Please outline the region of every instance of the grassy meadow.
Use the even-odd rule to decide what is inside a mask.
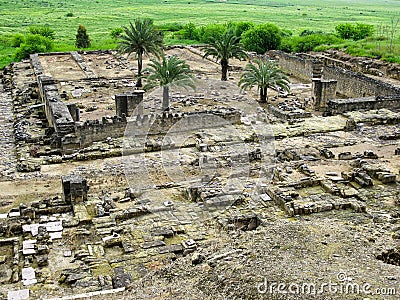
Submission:
[[[12,61],[15,50],[12,46],[12,36],[18,33],[26,33],[28,27],[34,25],[47,25],[55,31],[54,51],[64,51],[76,49],[74,45],[76,32],[80,23],[86,27],[92,42],[91,49],[106,49],[115,48],[116,40],[111,37],[110,33],[112,29],[126,25],[132,20],[139,17],[143,18],[147,17],[153,19],[156,26],[167,27],[172,27],[176,24],[184,24],[192,22],[199,26],[211,23],[225,23],[231,21],[251,21],[257,23],[271,22],[283,29],[290,30],[294,34],[298,34],[304,30],[322,31],[327,33],[332,32],[337,24],[349,22],[353,23],[357,22],[371,24],[375,26],[390,26],[391,17],[400,15],[400,0],[327,0],[321,1],[311,0],[208,0],[63,0],[0,0],[0,68]],[[166,44],[182,43],[173,37],[172,33],[165,32]],[[400,29],[400,23],[396,38],[396,46],[398,49]]]

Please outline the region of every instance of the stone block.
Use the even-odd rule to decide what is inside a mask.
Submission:
[[[86,179],[85,179],[78,175],[68,175],[62,177],[62,183],[64,200],[68,203],[76,203],[83,202],[87,200],[87,193],[89,189]]]
[[[339,154],[338,157],[339,160],[349,160],[353,159],[353,154],[352,156],[351,152],[343,152]]]
[[[29,294],[29,289],[24,289],[22,290],[8,291],[7,296],[7,300],[29,300],[30,292]]]
[[[387,174],[383,175],[381,179],[382,183],[387,184],[391,183],[395,183],[396,181],[396,175],[392,174]]]

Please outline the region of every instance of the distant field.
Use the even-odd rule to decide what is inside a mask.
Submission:
[[[0,34],[4,45],[0,45],[0,62],[11,58],[9,46],[4,44],[4,37],[18,32],[25,33],[27,27],[31,25],[49,25],[56,33],[56,50],[66,50],[74,48],[76,31],[79,24],[85,25],[93,43],[92,48],[103,48],[115,45],[109,34],[111,29],[126,25],[136,17],[148,17],[153,19],[156,25],[170,24],[175,22],[184,24],[190,21],[198,25],[212,23],[222,23],[230,21],[251,21],[259,23],[272,22],[282,28],[298,33],[305,29],[333,32],[336,24],[347,22],[362,22],[376,25],[389,24],[391,16],[400,14],[400,0],[349,0],[255,0],[251,1],[243,0],[230,1],[204,0],[166,0],[160,1],[152,0],[28,0],[0,0]]]

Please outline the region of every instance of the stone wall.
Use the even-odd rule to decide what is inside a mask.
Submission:
[[[394,64],[377,59],[368,58],[364,57],[356,57],[346,54],[341,51],[331,49],[324,53],[319,55],[325,60],[326,60],[328,65],[333,65],[356,72],[378,76],[383,76],[395,79],[400,80],[400,67],[398,64]]]
[[[289,75],[296,77],[307,82],[311,82],[313,75],[313,61],[299,55],[294,55],[290,54],[280,51],[274,51],[269,51],[268,55],[272,58],[276,58],[279,62],[280,67],[289,73]]]
[[[329,101],[326,111],[330,114],[338,114],[343,113],[348,111],[363,110],[372,110],[385,108],[396,109],[394,110],[400,109],[400,93],[399,95],[391,96],[366,97],[362,98],[342,99],[334,99]]]
[[[44,75],[44,71],[42,66],[40,62],[38,54],[34,54],[30,56],[32,66],[35,74],[37,78],[38,87],[40,96],[45,106],[45,112],[47,120],[49,125],[53,127],[58,136],[63,136],[67,134],[73,133],[75,130],[75,123],[73,118],[68,107],[62,100],[59,93],[57,85],[55,81],[52,77]]]
[[[313,105],[315,109],[319,110],[320,109],[324,110],[328,101],[336,98],[337,80],[323,80],[319,78],[313,78],[313,97],[314,101]]]
[[[77,123],[76,132],[75,134],[78,138],[80,147],[85,147],[96,141],[100,141],[105,140],[109,137],[122,137],[125,131],[127,123],[127,119],[124,117],[112,116],[114,117],[104,117],[100,120],[93,120],[87,121],[83,123]],[[64,139],[63,145],[68,142]]]
[[[313,65],[322,61],[324,65],[322,73],[323,80],[337,80],[337,93],[350,98],[358,98],[372,96],[388,96],[400,94],[400,88],[384,82],[344,68],[346,66],[342,63],[339,67],[337,63],[332,64],[332,60],[322,59],[318,61],[318,58],[308,54],[299,54],[295,55],[286,53],[281,51],[271,51],[267,54],[271,57],[277,58],[281,67],[294,77],[310,82],[313,76]]]
[[[75,130],[75,123],[73,118],[66,104],[62,100],[59,93],[57,86],[53,78],[48,76],[42,75],[37,76],[39,91],[42,100],[45,105],[45,111],[47,120],[49,125],[53,127],[58,136],[63,136],[67,134],[73,133]]]
[[[87,193],[89,189],[86,179],[78,175],[67,175],[62,177],[62,184],[64,201],[68,204],[74,204],[83,202],[87,200]]]
[[[373,96],[388,96],[393,95],[400,94],[400,89],[390,84],[384,82],[364,75],[360,73],[358,73],[333,66],[324,66],[323,77],[328,80],[337,80],[337,93],[350,98],[355,98]]]
[[[109,137],[115,138],[124,136],[124,134],[129,121],[129,126],[130,134],[137,136],[155,135],[162,134],[169,132],[181,132],[195,129],[217,127],[232,124],[240,124],[240,112],[233,109],[227,109],[225,110],[220,110],[191,113],[169,113],[145,115],[138,115],[130,118],[114,116],[112,117],[104,117],[100,120],[93,120],[82,123],[77,123],[75,133],[63,137],[62,141],[63,153],[70,153],[79,148],[88,146],[93,142],[105,140]]]
[[[134,113],[139,115],[143,115],[143,96],[145,92],[144,90],[134,90],[133,92],[129,92],[115,95],[115,97],[116,115],[121,117],[124,115],[128,117],[132,116]]]
[[[287,120],[301,119],[311,117],[311,113],[306,111],[302,109],[295,109],[291,111],[287,111],[283,110],[278,107],[269,104],[268,108],[269,112],[270,112],[275,116],[282,119]]]
[[[177,132],[203,128],[209,128],[222,126],[230,124],[240,124],[240,112],[234,109],[225,109],[223,110],[216,110],[199,112],[185,113],[164,113],[161,115],[151,116],[152,123],[149,130],[150,134],[162,134],[168,131],[171,132]]]

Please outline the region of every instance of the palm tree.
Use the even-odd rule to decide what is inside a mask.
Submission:
[[[240,38],[235,36],[232,30],[228,30],[223,36],[219,38],[213,38],[208,46],[204,47],[205,53],[203,56],[203,58],[210,56],[216,57],[215,58],[220,61],[222,72],[221,80],[226,82],[227,78],[227,74],[229,63],[229,58],[246,59],[247,55],[244,50],[243,46],[240,42]]]
[[[163,111],[169,110],[169,87],[174,86],[191,87],[195,89],[194,81],[194,77],[190,68],[188,64],[184,61],[175,56],[172,56],[168,58],[164,55],[162,55],[161,60],[152,59],[145,71],[151,73],[147,78],[147,82],[145,86],[146,90],[154,87],[159,86],[163,88],[163,96],[162,107]]]
[[[121,41],[119,42],[118,49],[119,53],[127,53],[129,58],[129,54],[135,53],[138,63],[138,70],[137,77],[138,77],[136,87],[142,87],[142,77],[143,59],[143,55],[153,54],[158,57],[159,57],[162,51],[163,43],[163,37],[162,33],[156,30],[151,19],[135,19],[133,24],[131,21],[129,27],[123,27],[124,31],[120,37]]]
[[[250,89],[256,85],[260,95],[260,102],[264,103],[267,102],[268,97],[267,94],[267,89],[272,88],[276,89],[280,88],[286,91],[290,90],[288,77],[284,74],[282,70],[277,66],[275,62],[268,59],[263,60],[261,59],[256,59],[255,62],[256,64],[249,63],[245,68],[244,73],[242,74],[238,84],[243,90]]]

